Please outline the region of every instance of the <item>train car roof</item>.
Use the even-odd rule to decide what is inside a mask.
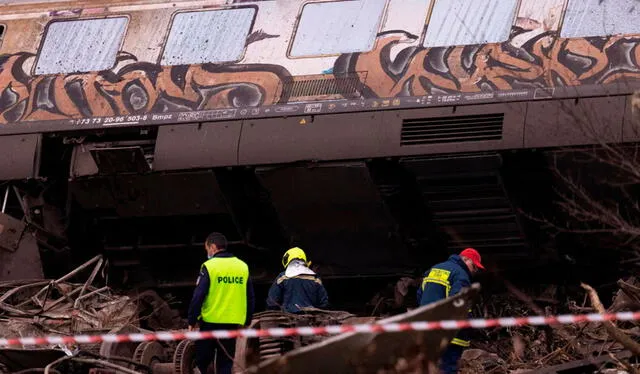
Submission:
[[[186,5],[190,3],[194,5],[224,5],[230,3],[230,1],[222,0],[83,0],[75,1],[53,0],[0,0],[0,7],[3,13],[17,13],[39,11],[67,9],[73,9],[93,7],[111,7],[121,5],[131,5],[164,4],[172,4],[183,3]]]

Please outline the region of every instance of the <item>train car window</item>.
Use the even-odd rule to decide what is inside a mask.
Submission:
[[[390,0],[387,8],[387,12],[382,31],[387,31],[398,30],[418,36],[422,35],[425,28],[425,24],[432,0]]]
[[[244,53],[248,36],[255,18],[256,7],[241,8],[207,11],[177,13],[174,18],[161,59],[161,65],[175,65],[228,62],[240,60]]]
[[[105,70],[113,67],[125,33],[128,20],[128,17],[116,17],[112,18],[52,21],[46,28],[45,35],[39,51],[35,68],[35,74],[54,74],[84,72]]]
[[[606,36],[618,34],[636,34],[640,33],[640,3],[636,0],[611,0],[607,1],[597,0],[569,0],[560,35],[565,38],[601,36]]]
[[[306,4],[303,8],[292,45],[289,53],[290,57],[298,57],[315,56],[367,51],[372,50],[385,7],[386,0],[358,0],[354,1],[324,2]]]
[[[507,40],[514,22],[518,6],[518,0],[436,0],[428,25],[424,42],[424,47],[436,47],[493,43],[503,42]]]

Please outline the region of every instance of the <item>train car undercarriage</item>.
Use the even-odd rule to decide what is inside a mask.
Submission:
[[[174,292],[191,288],[204,255],[203,240],[212,230],[226,234],[232,250],[250,264],[254,281],[266,288],[280,270],[280,255],[290,246],[303,246],[328,286],[360,279],[376,279],[376,287],[392,278],[419,276],[426,266],[468,246],[478,249],[494,269],[510,269],[516,272],[543,264],[558,254],[541,251],[547,244],[538,224],[527,219],[527,214],[548,211],[555,183],[549,169],[554,151],[521,150],[352,160],[314,161],[283,164],[195,169],[170,172],[154,172],[154,131],[129,129],[118,132],[61,137],[44,137],[39,179],[7,182],[0,187],[3,199],[1,222],[5,228],[0,235],[0,273],[4,280],[60,276],[67,266],[102,253],[109,261],[110,282],[126,288],[151,288]],[[17,262],[30,264],[22,267],[12,266]]]

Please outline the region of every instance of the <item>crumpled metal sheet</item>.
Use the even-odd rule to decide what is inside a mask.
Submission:
[[[96,288],[93,283],[105,264],[101,256],[96,256],[66,275],[56,280],[33,280],[0,282],[0,336],[38,336],[55,334],[99,333],[133,324],[138,324],[138,303],[129,297],[117,295],[107,286]],[[73,278],[85,279],[84,283],[70,283]],[[89,273],[88,278],[83,272]]]
[[[437,331],[416,331],[373,333],[347,333],[292,351],[285,355],[268,360],[255,367],[251,367],[248,371],[254,373],[339,373],[374,372],[388,365],[394,365],[400,358],[414,355],[418,352],[424,354],[426,360],[436,362],[443,349],[455,335],[458,330],[439,330]],[[475,283],[472,287],[451,298],[416,309],[409,312],[379,321],[380,324],[409,322],[465,319],[481,287]]]

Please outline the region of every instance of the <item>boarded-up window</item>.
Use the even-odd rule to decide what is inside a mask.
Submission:
[[[65,21],[54,21],[49,24],[39,53],[35,70],[35,74],[55,74],[96,71],[105,70],[113,67],[124,36],[128,19],[124,17]]]
[[[327,55],[356,52],[372,50],[382,17],[386,0],[360,0],[355,1],[326,2],[306,4],[303,9],[290,53],[292,57]]]
[[[640,33],[640,2],[636,0],[569,0],[564,22],[561,31],[561,37],[569,38],[576,37],[605,36],[619,34],[636,34]]]
[[[424,43],[424,47],[433,47],[480,44],[502,42],[508,39],[516,14],[518,0],[436,0],[428,25]]]
[[[197,12],[178,13],[174,18],[161,61],[161,65],[175,65],[229,62],[241,59],[245,51],[246,41],[252,26],[256,11],[253,7]]]

